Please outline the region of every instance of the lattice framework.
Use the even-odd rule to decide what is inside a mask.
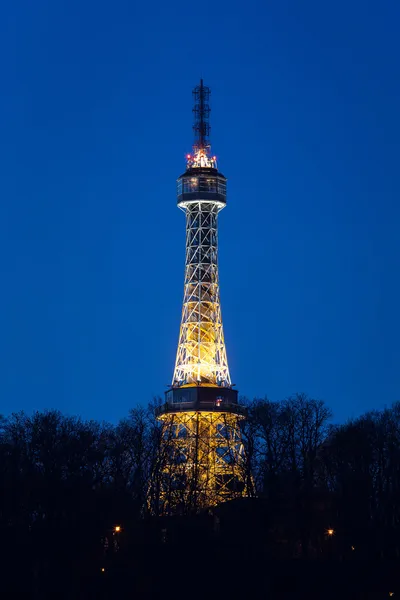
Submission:
[[[218,267],[218,255],[217,219],[220,208],[217,202],[198,201],[184,205],[186,220],[186,256],[183,306],[177,354],[173,380],[173,385],[194,384],[204,383],[225,386],[231,385],[224,338],[221,312]]]
[[[246,495],[246,482],[243,446],[240,433],[239,416],[231,413],[183,411],[185,412],[163,415],[161,450],[159,454],[159,463],[156,471],[159,475],[158,486],[153,481],[153,489],[158,491],[152,501],[159,503],[154,512],[165,515],[176,513],[188,513]]]

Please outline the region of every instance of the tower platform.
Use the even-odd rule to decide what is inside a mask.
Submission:
[[[244,419],[247,413],[245,407],[238,404],[238,391],[231,388],[224,388],[212,386],[200,386],[186,386],[174,388],[167,391],[165,395],[166,402],[156,409],[156,416],[159,417],[168,413],[173,413],[187,411],[225,412],[234,414]]]

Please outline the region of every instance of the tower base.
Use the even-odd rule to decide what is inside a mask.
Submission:
[[[149,499],[152,512],[159,515],[180,514],[188,514],[233,499],[247,495],[244,455],[239,422],[244,416],[240,412],[241,407],[237,405],[235,411],[232,406],[227,410],[223,410],[221,405],[210,410],[192,410],[188,409],[161,407],[157,417],[162,423],[162,435],[158,462]]]

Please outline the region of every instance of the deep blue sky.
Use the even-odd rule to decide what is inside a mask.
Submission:
[[[220,217],[220,262],[223,314],[231,374],[241,393],[250,397],[267,395],[275,401],[299,390],[327,401],[339,421],[400,399],[400,238],[399,234],[400,84],[399,2],[357,1],[215,2],[211,3],[53,0],[16,0],[3,4],[0,25],[0,173],[1,195],[0,218],[0,412],[51,408],[115,422],[133,406],[163,392],[172,377],[182,302],[184,254],[184,215],[176,208],[175,181],[184,169],[184,157],[192,142],[191,90],[201,75],[212,89],[212,147],[223,173],[228,177],[228,206]]]

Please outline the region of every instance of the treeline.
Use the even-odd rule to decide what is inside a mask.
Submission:
[[[268,500],[270,518],[282,537],[288,540],[289,554],[316,557],[326,548],[327,530],[333,530],[330,546],[342,558],[354,552],[360,558],[400,558],[400,402],[382,411],[372,411],[341,425],[331,424],[331,412],[322,401],[311,399],[304,394],[297,394],[281,402],[271,402],[267,400],[255,400],[249,404],[249,417],[243,428],[249,463],[248,467],[254,478],[255,493]]]
[[[116,523],[128,524],[140,520],[145,502],[147,484],[155,457],[160,430],[152,415],[152,410],[139,407],[132,410],[128,417],[115,426],[63,415],[57,411],[36,412],[31,416],[20,412],[0,421],[0,523],[3,558],[1,564],[3,590],[6,585],[9,594],[17,590],[15,597],[38,598],[90,597],[81,594],[82,589],[92,590],[92,578],[99,573],[107,552],[112,552],[114,546],[113,529]]]
[[[400,402],[385,410],[371,412],[342,425],[331,424],[331,411],[324,403],[299,393],[281,402],[272,402],[267,399],[244,400],[248,408],[248,419],[241,425],[246,454],[246,475],[257,506],[250,511],[261,515],[253,530],[245,524],[247,540],[251,543],[251,535],[271,556],[314,558],[330,554],[340,558],[350,557],[391,559],[400,557]],[[116,426],[62,415],[59,411],[14,414],[0,421],[0,523],[3,549],[7,550],[2,566],[15,580],[15,571],[24,573],[24,583],[40,596],[42,582],[68,578],[70,585],[76,577],[76,586],[99,572],[107,554],[113,551],[117,542],[112,528],[121,523],[126,531],[136,523],[146,523],[146,500],[151,475],[156,467],[161,434],[159,423],[154,418],[154,404],[146,408],[137,407]],[[235,522],[247,520],[246,509],[239,508]]]

